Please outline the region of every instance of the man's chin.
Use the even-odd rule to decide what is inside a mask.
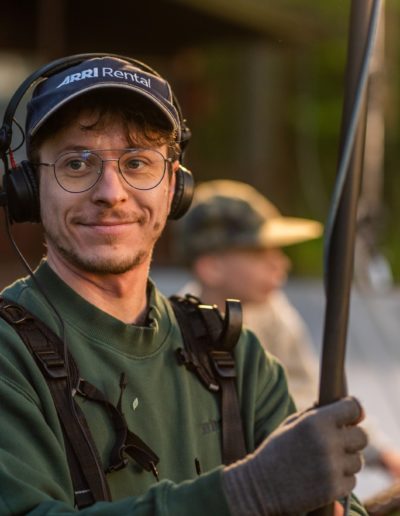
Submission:
[[[146,262],[148,254],[141,250],[134,255],[129,255],[124,257],[118,256],[105,256],[100,254],[91,256],[81,255],[77,253],[71,252],[64,249],[59,250],[65,259],[78,269],[88,273],[103,275],[116,275],[123,274],[132,270]]]
[[[103,276],[110,275],[120,275],[128,272],[132,270],[140,264],[136,263],[123,263],[97,262],[86,262],[78,265],[80,269],[86,272]]]

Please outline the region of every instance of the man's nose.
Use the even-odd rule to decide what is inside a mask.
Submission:
[[[104,202],[109,204],[113,204],[125,200],[128,195],[127,189],[128,185],[123,178],[119,170],[118,159],[108,159],[103,160],[102,173],[100,178],[94,188],[94,193],[93,193],[95,202]]]

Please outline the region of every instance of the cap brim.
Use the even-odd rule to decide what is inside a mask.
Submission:
[[[99,83],[89,86],[83,90],[74,93],[66,97],[61,101],[56,104],[31,128],[29,136],[31,138],[51,116],[62,107],[71,101],[93,90],[109,88],[110,89],[123,89],[146,98],[160,109],[171,124],[171,128],[177,131],[178,138],[180,138],[180,129],[171,113],[169,112],[158,98],[150,93],[145,91],[141,88],[131,85],[127,85],[119,83],[112,83],[109,82],[105,83]]]
[[[267,247],[283,247],[303,242],[317,238],[321,236],[323,231],[323,225],[317,221],[307,219],[288,217],[274,217],[265,223],[259,234],[260,244]]]

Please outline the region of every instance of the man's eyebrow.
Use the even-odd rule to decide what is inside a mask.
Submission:
[[[60,154],[72,151],[79,151],[90,150],[87,146],[77,145],[66,145],[59,149],[58,148],[57,154]]]

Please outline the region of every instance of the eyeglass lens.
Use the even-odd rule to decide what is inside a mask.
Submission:
[[[167,161],[161,153],[153,149],[128,149],[118,158],[102,158],[97,152],[91,151],[73,151],[62,154],[56,161],[54,165],[56,178],[61,187],[70,192],[82,192],[87,190],[94,186],[101,176],[105,162],[110,161],[117,161],[120,172],[126,182],[134,188],[143,190],[155,188],[162,181],[165,171],[165,163]]]

